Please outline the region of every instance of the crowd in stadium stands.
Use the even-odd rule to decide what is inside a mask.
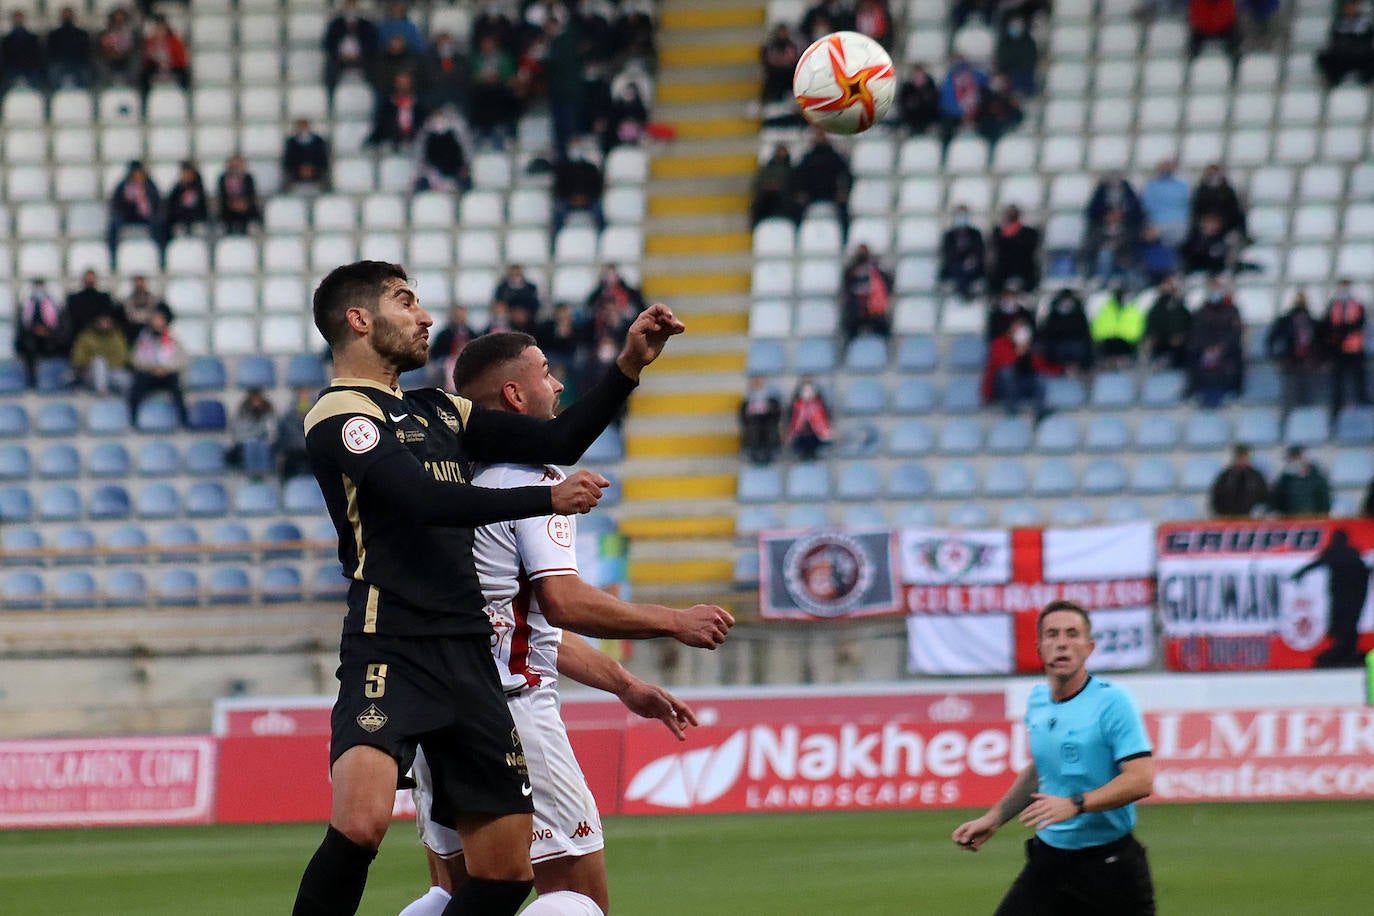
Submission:
[[[1217,517],[1247,517],[1267,511],[1284,516],[1325,516],[1331,512],[1330,484],[1324,472],[1307,456],[1302,446],[1291,446],[1286,449],[1282,470],[1271,485],[1266,482],[1262,473],[1250,463],[1250,448],[1244,444],[1234,445],[1232,461],[1217,476],[1210,490],[1210,509]],[[1369,514],[1370,506],[1366,505],[1364,514]],[[1374,482],[1370,492],[1374,495]]]

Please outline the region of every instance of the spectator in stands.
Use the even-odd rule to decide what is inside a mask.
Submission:
[[[1017,414],[1023,403],[1028,403],[1032,408],[1037,421],[1046,414],[1045,404],[1046,388],[1044,377],[1052,368],[1038,353],[1034,345],[1034,333],[1030,324],[1020,318],[1009,323],[1004,332],[990,342],[980,390],[984,403],[1001,403],[1008,416]]]
[[[172,79],[184,90],[190,90],[190,67],[189,54],[182,38],[172,28],[163,15],[153,16],[152,25],[143,42],[140,87],[145,96],[154,82]]]
[[[325,54],[324,79],[331,101],[338,82],[344,72],[350,70],[360,71],[365,77],[369,77],[380,48],[377,29],[372,21],[360,15],[358,0],[343,0],[339,12],[330,20],[323,38],[323,47]]]
[[[1329,483],[1323,471],[1307,457],[1302,446],[1292,445],[1287,448],[1285,465],[1270,491],[1269,507],[1278,515],[1288,517],[1329,515],[1331,508],[1331,499]]]
[[[859,244],[845,267],[842,281],[841,326],[846,340],[851,340],[860,334],[874,334],[885,338],[891,335],[891,297],[893,282],[892,273],[883,269],[866,244]]]
[[[209,204],[201,175],[192,162],[185,160],[180,163],[178,182],[170,189],[167,198],[166,224],[168,239],[176,234],[178,227],[184,227],[186,234],[192,234],[196,227],[207,222],[209,218]]]
[[[278,421],[274,442],[274,450],[282,479],[287,480],[297,476],[310,474],[310,465],[305,436],[305,418],[316,401],[316,391],[303,387],[295,389],[290,407]],[[451,387],[451,379],[445,387]]]
[[[985,242],[981,231],[972,225],[967,206],[961,204],[956,206],[951,217],[951,221],[941,240],[938,279],[943,283],[950,284],[960,298],[968,300],[980,292],[985,282],[987,271]]]
[[[1065,287],[1056,292],[1050,302],[1046,314],[1035,333],[1035,342],[1045,361],[1058,369],[1075,375],[1087,373],[1093,366],[1093,342],[1084,304],[1080,296],[1070,288]]]
[[[854,25],[852,13],[853,5],[845,0],[819,0],[803,14],[801,29],[807,45],[832,31],[851,30]]]
[[[131,344],[135,343],[139,334],[153,323],[155,315],[160,312],[165,312],[169,323],[174,319],[174,315],[167,303],[149,289],[147,277],[143,275],[135,275],[132,281],[134,287],[123,303],[126,333]]]
[[[1162,282],[1165,278],[1176,274],[1181,266],[1181,260],[1177,250],[1164,242],[1157,227],[1147,224],[1142,231],[1137,249],[1137,258],[1139,271],[1147,285],[1154,286]]]
[[[1247,218],[1239,197],[1220,164],[1213,164],[1206,167],[1193,192],[1190,219],[1194,226],[1205,216],[1212,213],[1217,216],[1221,224],[1221,231],[1225,234],[1238,233],[1242,239],[1248,237]]]
[[[130,163],[125,176],[116,186],[110,200],[107,240],[110,252],[112,265],[117,266],[117,249],[123,229],[131,224],[145,226],[156,245],[161,249],[166,245],[165,227],[162,221],[162,199],[155,185],[139,160]]]
[[[418,26],[408,17],[407,4],[401,0],[390,0],[386,6],[386,16],[377,24],[378,44],[386,45],[395,35],[403,38],[410,49],[417,54],[423,53],[426,48],[425,40]]]
[[[62,308],[56,300],[47,290],[45,280],[35,277],[29,295],[19,302],[15,324],[14,351],[24,363],[27,383],[31,387],[36,385],[38,362],[43,359],[67,356],[70,341]]]
[[[974,16],[980,17],[985,25],[989,27],[993,25],[998,5],[998,0],[953,0],[950,9],[950,27],[951,33],[958,32]]]
[[[81,287],[66,296],[65,311],[69,334],[74,338],[87,328],[93,325],[98,316],[107,314],[112,317],[116,326],[122,330],[126,320],[124,310],[109,293],[97,287],[98,276],[94,270],[87,269],[83,274]]]
[[[1097,354],[1107,367],[1120,369],[1130,366],[1136,359],[1139,343],[1143,339],[1145,330],[1145,315],[1137,299],[1130,299],[1125,288],[1118,285],[1111,290],[1099,308],[1091,323],[1091,335],[1097,349]]]
[[[1022,321],[1034,331],[1035,325],[1035,312],[1027,304],[1023,286],[1019,280],[1013,279],[1007,282],[991,304],[985,329],[986,340],[991,341],[1004,334],[1011,325],[1017,321]]]
[[[1196,57],[1204,45],[1213,42],[1222,42],[1232,63],[1233,74],[1238,67],[1241,48],[1241,38],[1235,0],[1189,0],[1188,14],[1190,31],[1188,54],[1190,60]]]
[[[43,91],[47,86],[47,67],[42,40],[26,26],[26,16],[23,10],[16,9],[11,14],[11,30],[0,39],[0,94],[7,92],[18,83],[23,83],[36,90]]]
[[[534,337],[550,362],[551,367],[561,367],[571,378],[578,367],[579,352],[583,344],[583,329],[579,327],[576,316],[570,303],[562,302],[555,305],[552,316],[538,323]]]
[[[594,148],[579,150],[578,146],[587,147],[588,143],[575,144],[569,151],[569,157],[558,162],[554,169],[552,235],[555,240],[570,214],[576,212],[589,213],[599,233],[604,230],[606,222],[603,209],[604,179],[602,171],[592,159],[597,155]]]
[[[632,80],[626,80],[618,83],[613,90],[608,107],[604,115],[595,119],[593,127],[598,136],[601,149],[605,154],[618,145],[631,145],[641,142],[647,131],[649,116],[638,82]]]
[[[262,222],[262,212],[253,175],[247,171],[243,157],[237,153],[229,158],[218,182],[218,215],[226,234],[246,234],[250,224]]]
[[[1104,225],[1111,210],[1118,212],[1127,230],[1133,235],[1138,234],[1144,222],[1143,209],[1139,198],[1130,182],[1118,171],[1111,171],[1103,174],[1095,187],[1084,212],[1087,229],[1090,234]]]
[[[421,71],[422,81],[427,97],[427,104],[434,109],[450,106],[460,110],[466,105],[471,77],[471,64],[458,41],[447,31],[440,31],[435,36],[431,46],[425,54]]]
[[[1215,213],[1209,212],[1202,216],[1192,228],[1181,249],[1181,256],[1184,268],[1188,273],[1203,273],[1214,275],[1226,272],[1232,265],[1236,254],[1233,244],[1233,236],[1225,231],[1221,217]]]
[[[1269,489],[1262,474],[1250,463],[1250,450],[1247,445],[1238,443],[1233,448],[1231,462],[1218,473],[1210,488],[1210,507],[1213,515],[1223,518],[1245,518],[1264,508],[1269,498]]]
[[[792,170],[791,181],[799,220],[813,203],[829,203],[834,206],[840,225],[842,239],[847,237],[849,225],[848,199],[853,177],[847,160],[830,142],[829,135],[819,128],[811,128],[811,146]]]
[[[97,394],[121,393],[128,390],[131,382],[129,345],[123,329],[119,327],[112,312],[102,312],[97,315],[91,324],[74,336],[70,359],[78,383]]]
[[[457,303],[450,311],[448,324],[434,335],[430,344],[430,358],[427,365],[430,376],[430,384],[449,390],[453,389],[452,376],[453,366],[465,346],[478,335],[468,323],[466,307]]]
[[[382,43],[380,51],[370,73],[371,83],[377,100],[384,98],[394,87],[396,77],[402,73],[408,74],[418,94],[422,94],[418,82],[423,64],[422,58],[410,48],[405,39],[398,35],[393,35],[390,40]]]
[[[610,304],[627,327],[646,307],[646,302],[640,290],[625,280],[614,263],[608,263],[602,266],[597,285],[586,298],[586,307],[590,312]]]
[[[508,332],[514,330],[510,316],[510,308],[504,300],[495,299],[488,312],[488,323],[479,336],[491,334]]]
[[[1313,404],[1316,379],[1321,370],[1322,355],[1321,325],[1309,310],[1306,293],[1300,290],[1295,294],[1291,307],[1273,321],[1266,336],[1265,349],[1270,359],[1278,364],[1282,381],[1282,408],[1285,415],[1295,407]]]
[[[778,23],[760,48],[760,58],[763,75],[761,102],[766,105],[785,100],[790,102],[792,97],[792,79],[801,50],[786,23]]]
[[[1188,347],[1193,321],[1193,316],[1178,288],[1176,276],[1171,274],[1162,279],[1158,286],[1156,297],[1146,317],[1145,334],[1152,362],[1173,369],[1183,369],[1187,363]]]
[[[1026,17],[1019,15],[1011,15],[1004,18],[998,30],[994,59],[995,68],[1007,77],[1016,93],[1024,97],[1031,97],[1037,94],[1038,88],[1036,76],[1039,63],[1039,51],[1035,40],[1029,29]]]
[[[1143,187],[1139,199],[1144,220],[1157,228],[1164,244],[1175,248],[1181,244],[1186,236],[1190,225],[1190,191],[1186,182],[1175,175],[1176,163],[1171,159],[1164,159],[1157,165],[1154,175]]]
[[[465,124],[453,109],[447,107],[436,111],[429,117],[417,140],[418,158],[415,191],[430,190],[452,192],[465,191],[471,188],[470,164],[467,152],[472,142]]]
[[[46,37],[46,49],[48,85],[55,90],[70,88],[86,89],[90,87],[94,74],[94,55],[90,33],[78,25],[74,8],[68,6],[61,9],[59,25],[51,30]]]
[[[752,181],[751,226],[756,227],[762,220],[775,217],[782,217],[796,221],[799,217],[796,210],[792,188],[792,166],[788,146],[778,143],[767,161],[760,166]]]
[[[1374,78],[1374,21],[1361,0],[1343,0],[1330,28],[1328,44],[1316,55],[1316,62],[1328,88],[1336,86],[1353,73],[1363,84],[1369,84]]]
[[[888,50],[892,50],[892,18],[885,0],[859,0],[855,6],[853,30],[872,39]]]
[[[368,144],[388,147],[393,151],[402,151],[418,135],[428,116],[428,110],[416,92],[412,75],[406,71],[395,74],[390,94],[379,100],[374,112],[373,128],[367,139]]]
[[[584,75],[585,67],[582,52],[582,33],[577,17],[568,17],[568,22],[559,24],[556,17],[551,17],[545,28],[552,32],[543,67],[552,122],[555,160],[566,158],[569,146],[575,139],[585,134],[589,125],[587,84]]]
[[[320,134],[313,130],[309,119],[299,118],[294,121],[292,134],[284,141],[282,160],[282,176],[283,190],[289,191],[310,188],[325,190],[329,187],[330,165],[330,151],[328,142]]]
[[[246,391],[231,420],[229,429],[231,444],[226,453],[226,461],[230,466],[239,468],[254,480],[263,478],[274,469],[273,444],[278,425],[273,406],[262,388],[251,388]]]
[[[987,87],[981,96],[975,123],[976,132],[986,140],[991,151],[1002,136],[1018,127],[1025,118],[1020,102],[1006,75],[995,73],[989,80]]]
[[[1328,307],[1324,321],[1327,337],[1327,347],[1331,357],[1331,413],[1333,420],[1346,402],[1346,391],[1349,387],[1352,402],[1362,405],[1369,403],[1365,358],[1366,306],[1354,295],[1350,279],[1341,278],[1337,290]]]
[[[529,280],[524,273],[522,264],[509,264],[504,276],[494,290],[493,301],[504,302],[510,307],[524,309],[533,315],[540,311],[541,305],[537,285]]]
[[[1095,228],[1088,231],[1081,256],[1084,276],[1102,285],[1130,282],[1138,266],[1138,243],[1128,221],[1120,210],[1109,209],[1105,212],[1103,221]]]
[[[128,10],[123,7],[116,7],[108,13],[106,27],[97,35],[96,50],[96,65],[99,82],[105,87],[117,82],[133,86],[138,78],[141,60],[141,48],[132,18]]]
[[[1195,315],[1188,347],[1189,392],[1198,396],[1200,405],[1211,410],[1218,407],[1225,396],[1239,394],[1243,387],[1243,356],[1242,341],[1243,325],[1238,310],[1219,279],[1212,278],[1203,304]]]
[[[171,396],[182,426],[187,425],[187,413],[179,375],[186,365],[187,357],[184,349],[170,329],[171,311],[163,307],[155,311],[150,322],[139,334],[134,344],[132,357],[133,377],[129,392],[129,413],[132,422],[137,423],[139,407],[147,395],[155,391],[167,391]]]
[[[993,289],[1003,289],[1010,280],[1018,280],[1024,290],[1034,292],[1040,285],[1040,252],[1041,236],[1039,230],[1023,223],[1021,211],[1014,204],[1004,208],[1002,220],[992,233],[991,246],[994,261],[989,283]]]
[[[961,55],[956,54],[951,59],[950,65],[941,83],[940,110],[942,137],[944,143],[948,144],[956,132],[963,126],[973,126],[979,114],[983,95],[988,85],[988,75]]]
[[[923,134],[940,118],[940,90],[933,77],[922,63],[913,63],[910,75],[899,87],[897,103],[900,120],[913,136]]]
[[[1268,48],[1272,46],[1274,35],[1274,23],[1281,4],[1281,0],[1242,0],[1241,5],[1249,22],[1250,37],[1257,46]]]
[[[742,450],[747,460],[756,465],[769,465],[776,459],[781,447],[781,402],[779,396],[770,388],[762,377],[755,376],[749,379],[747,391],[738,408]]]
[[[832,427],[829,409],[824,397],[811,378],[802,377],[792,397],[786,440],[801,461],[815,461],[820,449],[832,441]]]
[[[469,102],[469,120],[474,131],[479,138],[501,145],[513,134],[514,124],[520,113],[520,107],[512,86],[516,74],[515,59],[493,36],[484,36],[472,61],[473,79]]]

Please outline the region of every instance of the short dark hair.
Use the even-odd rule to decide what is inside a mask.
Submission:
[[[455,362],[453,373],[454,389],[460,394],[492,367],[518,358],[526,349],[538,345],[534,337],[522,332],[497,332],[477,337],[465,346]]]
[[[409,279],[403,267],[387,262],[364,260],[334,268],[321,282],[314,292],[312,305],[314,324],[331,348],[343,342],[346,328],[345,314],[348,309],[356,307],[375,312],[387,280],[394,279],[405,281]]]
[[[1041,636],[1043,629],[1043,621],[1049,614],[1062,611],[1072,612],[1081,616],[1085,624],[1087,634],[1091,637],[1092,629],[1091,618],[1086,610],[1076,602],[1064,599],[1049,602],[1039,613],[1037,619],[1037,636]]]

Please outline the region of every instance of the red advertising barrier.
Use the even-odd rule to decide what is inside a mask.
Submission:
[[[0,828],[112,825],[208,823],[210,819],[217,746],[212,736],[27,740],[0,742]]]

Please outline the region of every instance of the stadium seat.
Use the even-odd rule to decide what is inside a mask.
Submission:
[[[1045,380],[1045,406],[1051,410],[1074,410],[1082,407],[1086,400],[1083,383],[1078,379],[1063,377],[1050,377]]]
[[[1185,460],[1179,482],[1180,489],[1189,493],[1197,493],[1208,492],[1223,465],[1221,459],[1213,455],[1193,455]]]
[[[1040,525],[1042,516],[1039,509],[1035,503],[1027,500],[1019,500],[1003,504],[1001,509],[999,521],[1003,527],[1028,527]]]
[[[957,528],[983,528],[991,524],[991,518],[986,508],[982,504],[974,502],[963,502],[955,505],[950,508],[946,516],[946,525]]]
[[[895,512],[894,523],[895,527],[927,527],[932,526],[937,522],[933,508],[924,502],[901,504]]]
[[[190,517],[210,518],[224,516],[228,510],[228,498],[222,484],[216,481],[202,481],[194,483],[188,488],[184,502],[184,511]]]
[[[6,395],[22,393],[27,387],[23,366],[16,360],[0,360],[0,394]]]
[[[1035,431],[1035,449],[1040,452],[1055,454],[1065,454],[1076,450],[1079,446],[1079,430],[1077,422],[1072,417],[1051,415],[1040,422]]]
[[[926,335],[914,335],[903,338],[899,345],[897,355],[897,368],[903,372],[914,373],[923,373],[935,371],[938,363],[938,351],[934,338]]]
[[[188,446],[185,455],[185,472],[192,475],[203,476],[219,476],[225,474],[226,466],[224,446],[216,440],[201,439]]]
[[[152,540],[158,550],[157,555],[160,560],[166,562],[189,562],[197,560],[201,556],[200,545],[202,540],[198,529],[192,524],[178,522],[163,526],[156,532]]]
[[[166,519],[176,517],[180,511],[180,500],[174,485],[164,482],[145,483],[140,489],[135,501],[135,511],[138,518],[145,519]]]
[[[311,354],[297,354],[289,357],[285,373],[285,382],[288,387],[315,389],[324,387],[327,383],[327,376],[324,363],[320,358]]]
[[[952,417],[945,421],[938,434],[938,448],[941,453],[957,455],[972,455],[978,452],[982,444],[982,429],[976,418]]]
[[[934,447],[934,434],[924,420],[911,419],[898,422],[893,428],[889,438],[888,450],[890,454],[904,457],[927,455]]]
[[[853,381],[845,386],[840,403],[840,412],[846,416],[870,416],[882,413],[885,405],[886,395],[882,382],[878,379],[862,378]]]
[[[831,526],[829,515],[823,505],[812,504],[790,505],[785,510],[782,521],[782,528],[793,530],[826,529]]]
[[[276,386],[276,370],[275,363],[270,357],[260,356],[246,356],[238,360],[235,373],[235,385],[241,389],[249,389],[253,388],[270,389]]]
[[[159,439],[147,442],[140,448],[137,461],[138,472],[143,476],[160,477],[170,477],[180,472],[181,466],[180,455],[174,443],[168,440]]]
[[[227,417],[225,409],[222,403],[216,400],[199,400],[191,403],[188,407],[188,424],[191,429],[203,431],[215,431],[224,430],[227,426]]]
[[[275,484],[264,482],[249,481],[240,485],[235,494],[233,503],[235,514],[241,516],[266,516],[276,514],[281,508],[279,491]]]
[[[1033,429],[1029,419],[1020,417],[1005,417],[997,420],[989,430],[985,447],[990,454],[1006,454],[1023,455],[1031,449]]]
[[[1330,471],[1331,486],[1338,488],[1365,488],[1374,477],[1374,454],[1366,449],[1344,449],[1337,452],[1331,462]]]
[[[750,342],[746,358],[746,374],[753,376],[774,376],[783,374],[786,367],[785,345],[781,342],[773,340],[755,340]]]
[[[247,603],[252,595],[252,584],[248,573],[244,568],[236,566],[217,566],[211,570],[208,581],[209,600],[213,604],[236,604]]]
[[[3,584],[0,588],[0,598],[5,609],[34,609],[43,607],[45,588],[41,574],[33,570],[17,570],[4,575]]]
[[[38,499],[38,518],[43,522],[60,521],[72,521],[80,519],[82,514],[82,503],[80,493],[74,486],[59,484],[43,490]]]
[[[1136,448],[1143,451],[1167,451],[1177,448],[1180,442],[1180,433],[1178,423],[1172,416],[1165,414],[1144,415],[1137,429],[1135,439]]]
[[[276,603],[298,601],[304,597],[303,581],[300,572],[296,567],[288,565],[276,565],[268,567],[263,571],[260,586],[262,601],[269,603]]]
[[[206,534],[204,541],[213,548],[211,556],[218,561],[247,561],[253,559],[253,552],[250,548],[255,541],[247,526],[237,521],[227,520],[216,523]]]
[[[1223,448],[1230,440],[1230,424],[1228,418],[1215,412],[1208,413],[1196,413],[1189,416],[1184,429],[1183,442],[1188,448],[1209,451]]]
[[[929,472],[923,467],[916,464],[900,464],[893,468],[887,482],[886,494],[889,498],[900,499],[921,499],[929,496],[933,488]]]
[[[0,403],[0,436],[10,437],[27,435],[30,427],[28,413],[21,404],[11,403]]]
[[[982,406],[980,395],[978,376],[951,376],[943,394],[941,406],[944,412],[952,414],[978,412]]]
[[[289,546],[278,546],[265,550],[263,556],[268,559],[297,559],[303,557],[304,551],[298,544],[304,540],[304,535],[299,526],[291,522],[279,521],[271,523],[264,531],[261,540],[270,543]],[[586,525],[579,525],[580,530],[586,530]]]
[[[0,444],[0,480],[19,480],[28,478],[33,470],[33,465],[28,448],[23,444],[11,443]]]
[[[1173,490],[1175,482],[1173,466],[1164,458],[1155,456],[1143,458],[1136,462],[1131,474],[1130,487],[1132,492],[1149,495],[1165,494]]]
[[[140,403],[135,425],[138,431],[146,433],[172,433],[179,427],[180,419],[171,401],[162,397],[154,397]]]
[[[986,361],[986,344],[982,337],[966,336],[957,336],[950,341],[946,368],[953,371],[968,371],[977,370],[981,371]]]
[[[817,463],[805,463],[791,466],[786,473],[786,495],[789,500],[799,501],[823,502],[828,498],[832,487],[829,470],[826,465]]]
[[[1030,477],[1023,463],[1013,460],[1003,460],[995,463],[988,468],[983,488],[984,495],[999,497],[1014,497],[1023,495],[1030,491]]]
[[[835,346],[832,340],[812,339],[798,341],[793,359],[793,370],[799,374],[812,375],[827,374],[835,369]]]
[[[69,443],[57,443],[44,446],[38,455],[37,472],[40,477],[51,479],[74,479],[80,475],[80,456],[75,446]],[[1,477],[4,470],[0,470]]]
[[[1117,416],[1105,415],[1091,416],[1087,424],[1084,439],[1084,447],[1087,451],[1116,453],[1124,450],[1129,446],[1130,434],[1126,422]]]
[[[114,608],[143,606],[148,599],[146,580],[139,570],[125,568],[117,568],[109,570],[105,577],[103,589],[103,605]]]
[[[877,499],[881,491],[881,474],[878,466],[870,463],[848,463],[841,467],[836,484],[836,494],[840,499],[852,501]]]
[[[142,549],[148,545],[149,541],[146,531],[140,526],[135,524],[122,524],[109,529],[104,538],[105,558],[108,562],[115,563],[124,562],[128,563],[141,562],[145,557],[145,553]]]
[[[782,482],[779,468],[772,466],[746,467],[740,470],[737,485],[737,499],[743,503],[753,503],[777,501],[782,497]]]
[[[1329,413],[1325,408],[1310,406],[1295,408],[1288,416],[1284,429],[1283,440],[1286,444],[1310,446],[1325,443],[1330,436]]]
[[[59,608],[92,607],[96,605],[96,586],[94,577],[90,571],[83,569],[68,569],[57,573],[52,579],[53,606]]]
[[[751,536],[765,530],[774,529],[781,526],[781,518],[776,511],[770,507],[749,505],[740,507],[736,514],[735,532],[739,536]]]
[[[36,431],[42,436],[55,436],[72,437],[77,434],[79,427],[77,411],[72,403],[64,401],[43,404],[37,416]]]
[[[940,498],[953,499],[966,499],[972,497],[977,492],[977,476],[973,466],[969,462],[957,461],[948,461],[939,465],[936,473],[935,486],[935,495]]]
[[[157,604],[165,606],[192,606],[198,604],[200,599],[199,576],[195,570],[183,567],[172,567],[160,571],[156,585]]]
[[[1182,372],[1170,370],[1155,371],[1147,376],[1142,387],[1141,400],[1147,407],[1175,407],[1182,401],[1185,379]]]
[[[860,336],[851,341],[845,353],[844,370],[850,373],[870,373],[883,371],[887,365],[887,342],[884,338],[872,336]]]
[[[1255,448],[1272,447],[1280,442],[1279,415],[1277,410],[1270,408],[1251,408],[1242,411],[1237,417],[1234,433],[1235,440]]]
[[[1032,493],[1036,496],[1045,497],[1070,495],[1075,486],[1075,476],[1073,467],[1066,459],[1053,458],[1041,462],[1037,467],[1032,478]]]
[[[1135,387],[1133,378],[1126,372],[1102,372],[1094,379],[1091,404],[1098,408],[1116,408],[1127,407],[1135,403]]]
[[[1063,526],[1067,527],[1085,525],[1091,522],[1093,518],[1093,513],[1091,508],[1088,504],[1078,500],[1070,499],[1056,502],[1051,510],[1049,523],[1054,526]]]
[[[1374,407],[1345,407],[1337,417],[1335,432],[1335,440],[1342,444],[1363,444],[1374,442]]]

